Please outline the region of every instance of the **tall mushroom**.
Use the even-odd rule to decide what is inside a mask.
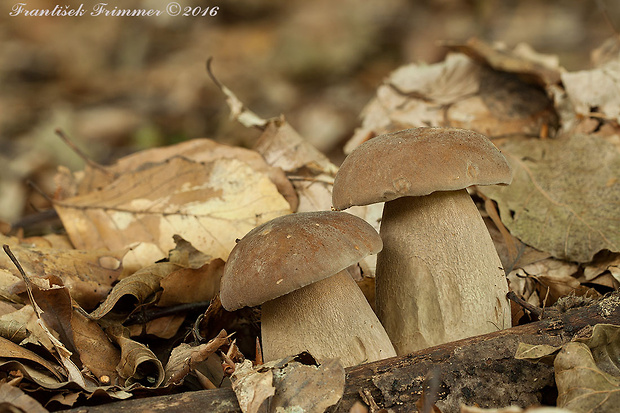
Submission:
[[[399,355],[422,348],[510,327],[510,308],[506,296],[508,289],[503,268],[486,227],[476,207],[465,188],[472,185],[509,184],[512,178],[511,169],[502,154],[484,135],[471,131],[446,128],[416,128],[378,136],[361,145],[346,158],[336,176],[333,189],[333,204],[337,211],[351,206],[385,202],[380,231],[384,246],[377,258],[376,281],[376,311]]]
[[[395,351],[385,331],[359,288],[346,269],[368,255],[378,252],[382,246],[381,238],[374,229],[362,219],[343,212],[322,211],[291,214],[279,217],[257,227],[244,236],[233,249],[225,266],[221,284],[220,296],[223,307],[230,311],[247,306],[262,305],[261,329],[264,360],[268,361],[307,351],[319,359],[339,357],[345,367],[395,356]]]

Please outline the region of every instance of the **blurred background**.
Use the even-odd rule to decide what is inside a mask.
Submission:
[[[78,171],[84,162],[57,137],[53,130],[60,128],[95,161],[105,165],[130,152],[204,136],[234,145],[250,146],[260,133],[231,121],[223,95],[206,74],[205,61],[213,56],[213,73],[249,107],[263,118],[283,115],[305,137],[339,164],[343,157],[341,148],[359,124],[359,114],[384,78],[393,70],[409,62],[435,63],[445,57],[442,41],[464,41],[475,36],[490,42],[501,41],[511,47],[524,42],[540,52],[558,55],[563,68],[572,71],[589,68],[590,52],[606,39],[617,34],[614,27],[620,25],[620,2],[609,0],[428,0],[424,1],[380,0],[303,1],[299,0],[177,0],[182,7],[219,7],[215,16],[91,17],[42,17],[10,16],[16,0],[0,3],[0,220],[11,222],[48,206],[46,199],[25,183],[31,181],[48,194],[54,194],[54,177],[58,164]],[[99,0],[22,0],[25,9],[53,9],[57,4],[90,11]],[[165,9],[168,0],[107,0],[107,9]]]

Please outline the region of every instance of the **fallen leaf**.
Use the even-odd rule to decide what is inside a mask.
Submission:
[[[21,411],[31,413],[46,413],[49,411],[33,398],[25,394],[22,390],[7,383],[0,383],[0,406],[0,410],[7,412],[17,412]]]
[[[229,337],[225,330],[222,330],[217,336],[208,342],[197,346],[193,346],[183,343],[173,349],[165,369],[166,378],[165,381],[166,385],[171,384],[179,384],[189,373],[197,368],[199,364],[206,360],[209,356],[213,354],[224,345],[230,342]]]
[[[251,362],[246,361],[242,364],[237,364],[232,377],[233,387],[244,413],[251,412],[258,412],[265,401],[270,399],[268,411],[275,411],[290,412],[297,411],[322,412],[339,401],[344,393],[345,375],[344,368],[338,359],[326,359],[319,365],[311,355],[306,352],[301,354],[274,361],[252,368]]]
[[[345,371],[339,359],[326,359],[319,365],[309,365],[294,359],[285,364],[280,362],[273,370],[273,383],[276,391],[271,401],[271,408],[277,411],[307,411],[322,412],[339,402],[344,393]]]
[[[556,354],[561,350],[561,347],[548,345],[545,344],[541,345],[534,345],[520,342],[514,356],[515,358],[520,360],[523,359],[537,362],[541,361],[547,364],[553,364],[554,359]]]
[[[280,168],[287,173],[295,172],[304,167],[308,169],[314,174],[319,174],[323,173],[334,176],[337,171],[337,167],[331,163],[328,158],[302,137],[283,119],[276,119],[269,122],[261,136],[255,145],[255,150],[261,154],[269,165]]]
[[[567,95],[577,113],[584,116],[589,116],[593,113],[597,116],[601,116],[616,122],[620,122],[620,100],[617,98],[620,93],[620,60],[616,59],[605,63],[600,67],[594,69],[563,73],[561,77]]]
[[[616,218],[620,213],[620,182],[609,180],[620,175],[620,153],[604,139],[587,135],[571,135],[552,140],[524,139],[506,141],[498,145],[513,168],[513,182],[507,187],[494,186],[478,187],[477,190],[498,203],[502,220],[511,233],[525,243],[539,250],[551,253],[554,257],[583,263],[591,261],[594,255],[605,248],[613,252],[620,252],[620,228]]]
[[[128,387],[135,383],[140,383],[145,387],[158,388],[164,380],[164,369],[161,362],[149,348],[143,344],[129,338],[129,330],[121,325],[107,327],[106,332],[111,339],[120,347],[121,351],[120,361],[116,369],[119,375],[125,379],[125,387]]]
[[[542,55],[535,52],[529,45],[523,44],[518,45],[514,50],[510,50],[504,45],[496,43],[490,44],[477,38],[471,38],[464,44],[455,44],[447,43],[446,45],[450,50],[462,52],[475,60],[488,65],[496,70],[519,74],[542,86],[547,86],[551,84],[556,84],[560,82],[560,75],[562,71],[559,65],[559,61],[557,56],[547,55]]]
[[[164,339],[170,339],[175,336],[179,329],[187,317],[183,314],[181,315],[173,315],[160,317],[147,322],[146,325],[139,324],[135,324],[128,326],[131,337],[141,336],[143,334],[155,336]]]
[[[74,245],[79,248],[88,249],[105,248],[113,250],[122,249],[136,243],[143,243],[142,248],[134,248],[128,255],[134,262],[126,265],[134,270],[163,258],[174,246],[173,235],[180,234],[198,249],[216,258],[226,259],[236,240],[259,224],[281,215],[290,213],[289,204],[280,194],[267,175],[254,170],[247,164],[234,159],[220,159],[205,163],[189,161],[181,156],[123,175],[99,191],[57,202],[54,205]]]
[[[179,268],[178,266],[170,263],[163,262],[150,265],[141,269],[133,274],[123,279],[113,287],[110,293],[102,304],[89,315],[90,318],[95,320],[100,319],[112,310],[114,307],[123,297],[130,296],[135,298],[136,302],[142,304],[152,295],[160,289],[160,282],[162,278]]]
[[[545,68],[538,63],[516,55],[509,56],[503,51],[494,49],[483,43],[486,54],[481,55],[468,45],[456,47],[460,51],[471,51],[478,61],[460,53],[449,53],[443,62],[430,65],[420,64],[409,64],[394,71],[378,89],[375,98],[364,108],[362,125],[345,145],[344,150],[347,154],[365,141],[377,135],[414,127],[455,127],[475,130],[492,138],[514,134],[523,134],[536,136],[553,134],[558,126],[558,117],[553,107],[553,100],[548,97],[545,89],[540,85],[524,82],[522,76],[525,72],[535,79],[544,72],[557,75],[557,71]],[[492,49],[501,55],[501,59],[495,59]],[[501,71],[492,69],[488,65],[501,67]],[[487,59],[498,60],[490,64]],[[547,84],[545,80],[537,83]],[[556,81],[548,80],[555,85]]]
[[[47,275],[51,275],[59,277],[65,287],[69,289],[71,295],[83,308],[92,309],[107,296],[113,283],[117,280],[122,271],[121,260],[126,251],[80,250],[73,250],[49,248],[35,248],[10,242],[11,249],[26,271],[33,277],[43,277]],[[0,254],[0,270],[8,271],[15,276],[12,285],[7,286],[7,291],[16,294],[25,293],[25,287],[16,268],[5,254]]]
[[[64,377],[60,371],[59,366],[48,361],[35,353],[4,338],[0,337],[0,357],[6,360],[26,360],[37,364],[43,367],[55,377],[59,381],[63,381]]]
[[[566,344],[557,356],[554,363],[556,384],[558,388],[558,396],[557,403],[558,407],[566,408],[576,413],[594,411],[604,413],[616,412],[620,402],[620,378],[609,374],[601,370],[597,365],[587,345],[579,342],[571,342]]]
[[[178,304],[208,301],[212,299],[219,293],[220,281],[223,273],[224,261],[217,258],[199,268],[195,269],[178,267],[160,280],[160,285],[163,290],[159,299],[158,305],[163,307]]]
[[[250,360],[246,360],[242,363],[236,364],[232,379],[232,387],[234,391],[241,409],[243,413],[255,413],[268,411],[267,407],[265,403],[275,394],[275,389],[273,386],[273,377],[272,370],[267,368],[255,370]]]

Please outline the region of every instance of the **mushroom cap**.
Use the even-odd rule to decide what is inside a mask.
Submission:
[[[255,306],[331,276],[358,262],[367,255],[379,252],[382,248],[382,240],[374,228],[364,220],[348,213],[331,211],[321,211],[290,214],[276,218],[253,229],[238,242],[231,252],[224,268],[220,289],[220,299],[224,308],[231,311],[247,306]]]
[[[332,197],[334,208],[339,211],[355,205],[365,205],[393,200],[405,196],[424,196],[436,191],[450,191],[463,189],[469,186],[476,185],[509,184],[512,179],[512,171],[505,158],[486,136],[473,131],[451,128],[414,128],[378,136],[357,147],[344,161],[335,178]]]

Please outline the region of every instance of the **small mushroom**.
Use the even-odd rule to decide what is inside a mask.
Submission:
[[[344,212],[322,211],[285,215],[258,226],[242,238],[233,249],[225,266],[221,284],[220,296],[223,307],[231,311],[247,306],[262,305],[261,328],[264,361],[272,361],[308,350],[318,360],[339,357],[345,367],[395,356],[395,351],[384,329],[359,288],[346,269],[369,254],[377,253],[382,247],[381,238],[374,229],[362,219]]]
[[[508,288],[503,268],[487,229],[476,207],[465,188],[472,185],[508,184],[513,179],[510,167],[501,153],[484,135],[471,131],[447,128],[416,128],[378,136],[361,145],[346,158],[336,176],[333,189],[333,204],[337,211],[351,206],[385,202],[380,231],[384,246],[377,258],[376,281],[376,311],[399,355],[442,343],[510,327],[510,307],[506,296]]]

